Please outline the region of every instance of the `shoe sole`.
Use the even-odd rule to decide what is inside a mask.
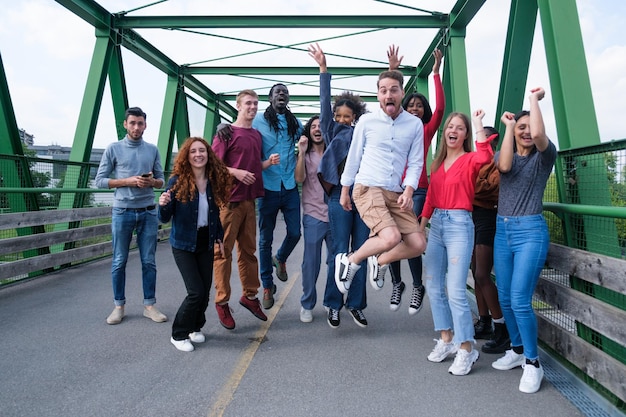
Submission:
[[[370,284],[374,290],[378,291],[382,289],[384,284],[384,279],[383,281],[383,285],[378,286],[378,280],[376,280],[378,273],[377,271],[379,267],[377,267],[371,259],[373,257],[369,257],[367,258],[368,270],[368,280]]]
[[[367,327],[367,324],[364,324],[360,322],[355,318],[353,316],[353,320],[359,327],[363,328]]]
[[[390,310],[395,312],[396,310],[397,312],[400,306],[400,304],[390,304]]]
[[[423,304],[423,303],[416,309],[413,307],[409,307],[409,315],[415,315],[421,311]]]
[[[508,366],[499,366],[501,365],[496,366],[495,362],[491,364],[494,369],[505,371],[514,369],[518,367],[521,367],[524,362],[525,361],[523,361],[518,364],[516,364]]]
[[[348,291],[350,289],[345,287],[345,281],[341,280],[340,266],[338,270],[338,265],[342,265],[341,264],[341,258],[342,254],[337,254],[335,257],[335,271],[334,276],[336,285],[338,289],[342,294],[346,294]]]
[[[426,358],[431,362],[436,363],[440,363],[442,362],[449,357],[456,354],[458,351],[458,349],[457,349],[453,351],[452,351],[442,358],[438,360],[434,360],[430,358],[430,356]]]

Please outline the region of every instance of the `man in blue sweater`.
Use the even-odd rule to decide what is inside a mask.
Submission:
[[[126,267],[133,230],[136,232],[142,267],[142,278],[144,297],[144,316],[156,322],[165,322],[168,318],[155,308],[156,266],[155,257],[158,223],[156,206],[154,202],[154,188],[162,188],[164,183],[164,175],[157,146],[144,142],[143,133],[146,128],[146,114],[138,107],[133,107],[126,110],[124,124],[127,134],[123,139],[108,146],[103,154],[95,180],[97,188],[115,188],[112,215],[112,240],[113,248],[112,271],[112,280],[115,308],[106,320],[109,325],[119,324],[124,318]],[[109,178],[113,174],[115,178]]]

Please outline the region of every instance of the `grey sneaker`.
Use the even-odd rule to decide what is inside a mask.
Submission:
[[[286,269],[286,264],[285,262],[281,262],[275,257],[277,256],[273,256],[272,259],[273,266],[276,268],[276,276],[279,280],[284,282],[288,280],[288,275]]]
[[[115,307],[111,314],[107,317],[106,322],[110,325],[120,324],[124,316],[124,306],[120,306],[122,307]]]
[[[458,350],[458,346],[451,342],[447,343],[440,339],[432,339],[437,343],[433,350],[428,356],[428,360],[432,362],[441,362],[450,356],[455,354]]]
[[[148,308],[149,307],[144,307],[143,316],[150,319],[155,322],[159,323],[166,322],[167,320],[167,316],[162,313],[153,305],[152,307]]]
[[[300,321],[304,323],[309,323],[313,321],[312,310],[305,309],[304,307],[301,307],[300,312]]]

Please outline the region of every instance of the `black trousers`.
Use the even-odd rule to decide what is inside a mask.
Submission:
[[[206,322],[205,312],[208,305],[213,273],[213,247],[209,243],[208,227],[199,229],[197,240],[197,250],[193,252],[172,248],[174,259],[181,274],[188,294],[179,308],[172,326],[172,337],[176,340],[189,339],[189,333],[200,331]]]

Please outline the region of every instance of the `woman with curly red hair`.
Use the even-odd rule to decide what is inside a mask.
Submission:
[[[173,220],[169,239],[175,261],[181,273],[188,294],[176,314],[172,329],[171,343],[179,350],[189,352],[195,349],[191,342],[200,343],[205,342],[205,335],[200,331],[206,322],[205,313],[209,300],[209,294],[212,283],[214,245],[217,241],[223,253],[223,230],[219,216],[219,208],[227,203],[230,194],[231,176],[226,166],[217,157],[206,140],[198,137],[191,137],[185,140],[176,158],[173,171],[165,192],[159,198],[159,220],[164,223]]]

